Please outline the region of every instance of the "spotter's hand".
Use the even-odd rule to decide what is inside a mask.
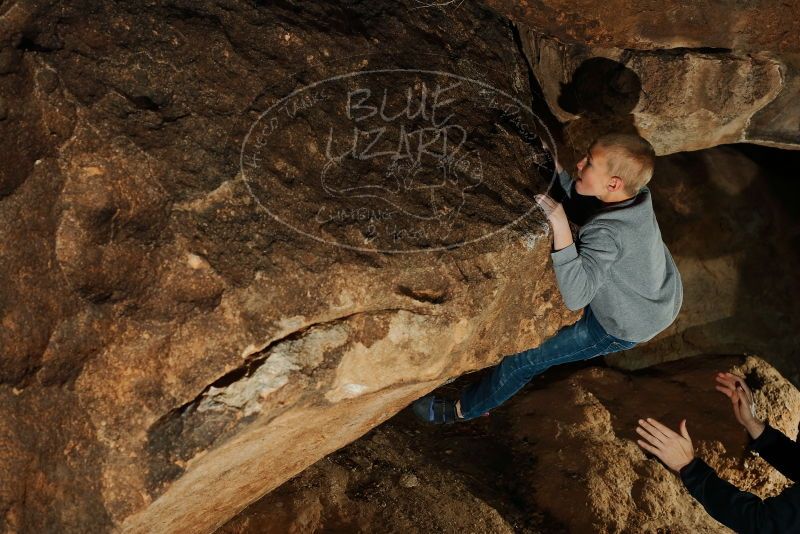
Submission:
[[[692,461],[694,457],[694,449],[686,425],[685,418],[680,424],[680,435],[654,419],[639,420],[639,426],[635,430],[645,439],[636,441],[641,447],[655,455],[671,469],[677,472],[683,467]]]
[[[755,439],[762,433],[765,428],[765,424],[756,417],[755,403],[753,394],[742,377],[733,374],[728,372],[723,373],[719,372],[716,377],[717,384],[715,388],[727,396],[731,401],[734,414],[737,420],[748,432]]]

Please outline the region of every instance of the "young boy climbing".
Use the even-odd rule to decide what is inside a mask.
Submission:
[[[651,339],[674,321],[682,304],[683,294],[681,277],[670,253],[663,241],[653,209],[648,183],[653,173],[655,154],[651,144],[636,134],[607,134],[596,139],[578,164],[575,180],[556,162],[556,169],[569,201],[575,194],[598,199],[597,207],[580,228],[575,243],[563,205],[547,195],[537,195],[536,200],[545,213],[553,231],[553,250],[551,257],[558,285],[565,304],[571,310],[583,310],[583,315],[575,324],[563,328],[538,347],[507,356],[479,381],[464,389],[458,401],[428,395],[414,402],[412,408],[417,417],[427,422],[439,424],[473,419],[504,403],[534,377],[552,366],[624,350]]]

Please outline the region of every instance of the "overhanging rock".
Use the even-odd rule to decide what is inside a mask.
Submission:
[[[492,364],[502,356],[535,345],[578,317],[562,306],[549,264],[550,236],[532,196],[549,188],[553,175],[539,141],[544,129],[529,109],[528,68],[509,22],[479,5],[465,4],[456,10],[418,9],[418,3],[392,4],[392,11],[371,3],[255,7],[245,2],[159,6],[97,2],[4,4],[0,18],[2,92],[7,112],[0,124],[0,140],[15,162],[0,169],[0,321],[0,423],[1,529],[11,531],[208,532],[255,499],[331,451],[348,443],[448,378]]]

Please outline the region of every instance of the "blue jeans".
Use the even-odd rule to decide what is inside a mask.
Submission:
[[[500,364],[492,368],[490,373],[463,391],[460,398],[462,416],[466,419],[473,419],[502,404],[520,390],[535,376],[552,366],[569,362],[584,360],[598,356],[631,348],[638,343],[621,339],[607,333],[599,323],[592,312],[591,307],[587,306],[581,319],[574,324],[563,328],[538,347],[505,357]]]

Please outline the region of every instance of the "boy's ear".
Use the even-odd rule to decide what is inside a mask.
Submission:
[[[615,175],[611,177],[611,179],[608,184],[608,189],[612,192],[617,191],[623,189],[624,185],[623,181],[620,177]]]

